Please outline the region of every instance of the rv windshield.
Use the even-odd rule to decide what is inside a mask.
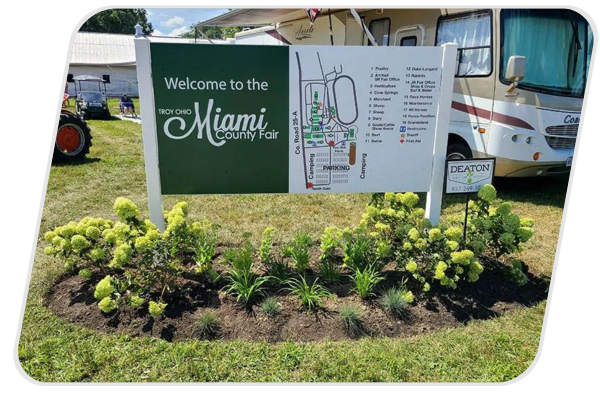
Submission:
[[[500,78],[505,84],[505,71],[508,60],[513,54],[527,57],[525,77],[519,84],[521,88],[552,94],[576,97],[582,97],[585,89],[587,74],[591,58],[592,42],[592,31],[586,20],[574,11],[562,9],[506,9],[501,11],[501,20],[502,44],[501,51]]]

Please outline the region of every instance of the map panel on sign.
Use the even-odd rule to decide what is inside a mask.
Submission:
[[[290,193],[400,191],[404,190],[427,191],[431,174],[432,158],[441,75],[441,52],[439,48],[423,49],[404,49],[400,52],[393,48],[380,48],[340,47],[292,46],[290,50]],[[415,54],[407,58],[406,50]]]

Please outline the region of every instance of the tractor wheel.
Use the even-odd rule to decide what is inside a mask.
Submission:
[[[91,135],[89,125],[76,115],[62,114],[60,116],[55,144],[53,159],[55,161],[59,160],[64,161],[81,160],[88,154],[91,146]]]

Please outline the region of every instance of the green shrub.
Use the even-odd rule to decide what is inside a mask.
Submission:
[[[108,297],[115,292],[115,288],[112,284],[112,279],[110,275],[108,275],[100,281],[97,285],[94,293],[94,297],[98,300],[102,300]]]
[[[362,270],[359,269],[355,270],[351,278],[354,284],[354,290],[358,295],[362,299],[366,299],[374,294],[374,289],[377,284],[384,279],[379,271],[372,265]]]
[[[321,253],[320,258],[323,261],[328,260],[332,260],[335,256],[337,250],[340,246],[343,233],[343,231],[336,227],[326,227],[321,237],[320,249]]]
[[[149,304],[148,310],[152,317],[156,318],[163,314],[164,311],[167,305],[167,304],[161,301],[157,302],[153,301],[150,301]]]
[[[91,278],[92,274],[90,270],[88,269],[81,269],[78,274],[81,277],[85,279],[87,279]]]
[[[337,265],[334,261],[328,258],[322,260],[321,266],[319,270],[319,276],[326,282],[333,283],[338,283],[341,279],[342,270],[341,266]]]
[[[496,191],[492,185],[486,185],[479,191],[477,200],[470,203],[468,224],[468,247],[477,255],[481,255],[485,249],[492,251],[497,258],[520,251],[523,243],[527,242],[533,235],[533,220],[528,218],[521,218],[512,211],[512,206],[506,202],[502,203],[496,208],[490,207],[496,196]]]
[[[118,308],[118,304],[116,300],[112,299],[109,297],[104,297],[98,304],[99,309],[104,313],[108,314],[109,313],[117,309]]]
[[[322,306],[323,298],[332,295],[329,291],[322,286],[318,284],[318,278],[314,281],[312,285],[308,284],[304,276],[299,276],[299,278],[293,278],[288,281],[290,294],[297,296],[300,300],[303,307],[310,312]]]
[[[266,297],[260,304],[260,306],[263,312],[267,317],[271,318],[279,314],[281,310],[281,306],[279,302],[274,298],[272,297]]]
[[[194,223],[193,225],[195,232],[196,242],[194,250],[194,255],[193,257],[197,267],[196,272],[201,274],[210,269],[211,269],[211,261],[215,256],[218,237],[217,234],[219,226],[211,223],[207,220],[204,220],[199,224]]]
[[[246,241],[243,248],[239,249],[228,249],[225,253],[225,258],[228,263],[230,263],[233,269],[241,271],[250,271],[252,268],[254,263],[253,258],[253,250],[252,246],[250,242]]]
[[[401,287],[399,288],[391,288],[382,293],[380,301],[382,308],[389,314],[398,318],[404,318],[408,316],[409,312],[409,306],[414,300],[413,293]]]
[[[339,314],[342,320],[344,327],[349,334],[353,336],[359,335],[363,330],[362,317],[362,313],[360,309],[355,305],[351,303],[347,303],[339,307]]]
[[[273,238],[274,238],[275,228],[270,226],[263,231],[262,239],[259,250],[259,257],[261,261],[264,265],[268,265],[272,260]]]
[[[362,271],[372,265],[373,265],[376,259],[375,248],[373,240],[361,233],[354,234],[350,232],[346,232],[344,236],[343,252],[344,258],[343,260],[345,265],[353,271]]]
[[[128,299],[128,303],[134,308],[141,308],[145,302],[145,300],[143,298],[136,294],[132,294],[126,299]]]
[[[269,277],[264,276],[260,276],[250,270],[244,269],[237,269],[234,267],[227,272],[227,276],[229,283],[227,286],[227,292],[231,294],[235,297],[237,302],[242,302],[246,307],[250,307],[253,304],[263,295],[266,284],[269,280]]]
[[[202,338],[214,338],[219,334],[220,330],[220,324],[217,317],[215,313],[208,311],[201,314],[197,321],[196,326],[196,331],[198,335]]]
[[[91,264],[100,265],[106,260],[110,246],[102,236],[103,232],[110,229],[113,225],[112,221],[100,218],[92,218],[86,217],[78,222],[70,222],[66,225],[58,227],[51,231],[45,233],[44,238],[48,245],[44,250],[45,254],[51,256],[61,259],[68,270],[76,270]]]
[[[179,257],[171,251],[172,249],[171,244],[159,238],[153,245],[151,249],[142,255],[136,268],[129,269],[127,275],[133,279],[127,279],[128,283],[127,288],[143,294],[160,293],[175,293],[179,288],[178,284],[179,279],[183,272]]]
[[[509,277],[511,281],[515,282],[518,286],[522,286],[528,283],[529,279],[523,271],[523,267],[521,262],[517,260],[513,260],[512,265],[509,270]]]

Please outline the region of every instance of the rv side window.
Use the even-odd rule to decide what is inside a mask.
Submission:
[[[457,77],[480,76],[489,76],[492,70],[491,19],[491,12],[486,10],[465,14],[464,13],[446,16],[440,18],[438,25],[436,41],[437,46],[447,43],[456,43],[458,46],[458,64],[456,74]]]
[[[409,36],[401,38],[400,42],[400,46],[417,46],[417,37],[415,36]]]
[[[380,46],[389,46],[390,26],[390,18],[381,18],[383,19],[378,19],[370,21],[369,25],[369,29],[375,39],[376,43]],[[368,44],[371,45],[371,43]]]

